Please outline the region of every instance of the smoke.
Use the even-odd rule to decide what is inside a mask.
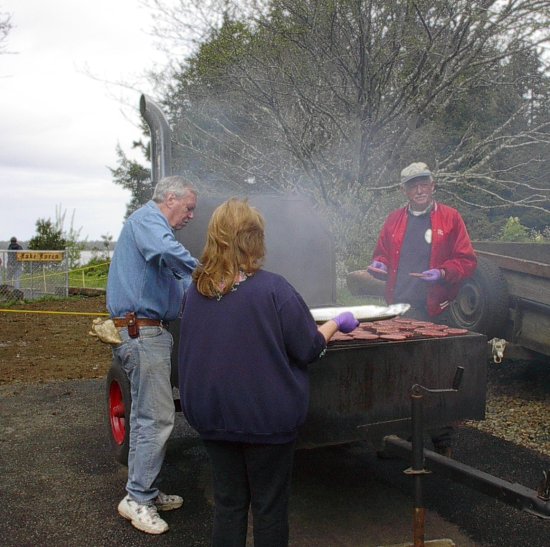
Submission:
[[[264,269],[277,273],[285,277],[303,297],[309,307],[325,306],[336,303],[336,279],[335,256],[333,239],[327,224],[306,199],[293,196],[263,194],[250,196],[248,201],[263,214],[266,224],[265,232],[266,242],[266,258]],[[216,207],[229,197],[203,197],[199,195],[195,218],[187,227],[177,232],[175,237],[196,257],[200,257],[205,244],[207,227],[212,213]]]

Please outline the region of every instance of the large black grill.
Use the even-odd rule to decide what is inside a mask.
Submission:
[[[403,341],[377,340],[361,340],[353,336],[340,338],[331,343],[325,356],[309,367],[311,384],[310,403],[308,418],[300,433],[300,446],[307,447],[346,443],[368,437],[376,438],[410,429],[410,389],[415,382],[431,388],[450,388],[457,366],[465,368],[460,392],[428,396],[425,402],[425,418],[427,425],[445,424],[456,420],[484,418],[486,397],[487,347],[485,336],[473,333],[434,337],[417,333]],[[250,196],[249,201],[261,211],[266,221],[266,255],[265,269],[281,274],[296,287],[311,308],[336,305],[335,253],[331,235],[319,214],[304,199],[276,196]],[[207,226],[213,210],[227,198],[204,198],[199,195],[195,219],[176,236],[194,256],[201,257]],[[173,324],[173,333],[176,339],[175,356],[179,335],[179,325]],[[174,386],[176,381],[174,365]]]

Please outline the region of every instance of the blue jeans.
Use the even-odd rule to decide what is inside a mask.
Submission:
[[[123,343],[113,348],[113,352],[119,360],[130,381],[132,402],[130,413],[130,430],[128,464],[128,477],[126,489],[131,498],[140,503],[152,503],[158,494],[158,489],[155,484],[163,463],[166,450],[166,444],[174,426],[175,410],[170,379],[171,369],[171,354],[173,343],[172,335],[165,329],[159,326],[141,327],[138,338],[130,338],[126,329],[119,330]]]

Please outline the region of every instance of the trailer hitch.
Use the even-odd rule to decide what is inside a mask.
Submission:
[[[423,393],[435,394],[458,392],[461,383],[464,371],[464,367],[457,367],[451,388],[443,389],[431,389],[419,384],[414,384],[411,389],[412,434],[412,466],[403,472],[413,477],[414,481],[414,508],[413,531],[413,543],[414,547],[424,547],[425,513],[422,490],[422,479],[425,474],[430,473],[425,468],[423,432],[424,427],[423,422]]]
[[[460,386],[464,369],[458,366],[450,389],[431,389],[416,383],[411,387],[412,443],[393,435],[385,437],[383,452],[405,459],[411,459],[412,465],[403,472],[414,478],[414,499],[415,505],[413,534],[415,547],[424,547],[424,537],[425,510],[422,497],[422,477],[433,470],[455,481],[462,483],[485,494],[496,498],[542,519],[550,519],[550,471],[543,472],[543,479],[539,485],[538,490],[534,491],[516,483],[510,483],[424,448],[423,431],[423,394],[446,393],[457,392]],[[430,462],[430,471],[425,468],[425,460]]]
[[[438,473],[453,481],[463,484],[488,496],[495,498],[530,514],[546,520],[550,520],[550,471],[544,471],[542,479],[536,491],[519,484],[509,482],[429,450],[425,449],[423,455],[431,471]],[[395,435],[391,435],[384,438],[384,451],[393,456],[399,457],[406,460],[411,457],[412,447],[411,443]]]

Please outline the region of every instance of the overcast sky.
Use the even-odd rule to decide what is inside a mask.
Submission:
[[[56,208],[66,212],[65,229],[69,227],[74,212],[74,229],[82,228],[81,239],[99,240],[102,234],[110,234],[116,240],[120,231],[129,193],[113,183],[108,167],[116,167],[116,143],[132,156],[131,141],[140,137],[138,112],[140,92],[152,93],[145,81],[134,91],[109,86],[87,75],[87,69],[102,80],[135,82],[143,71],[160,65],[162,59],[147,31],[150,27],[150,13],[136,0],[0,0],[0,10],[12,14],[13,28],[8,37],[7,48],[14,54],[0,54],[0,185],[1,191],[0,240],[7,240],[12,236],[26,241],[36,234],[36,221],[40,218],[56,219]],[[124,97],[135,109],[124,108],[112,94]]]

